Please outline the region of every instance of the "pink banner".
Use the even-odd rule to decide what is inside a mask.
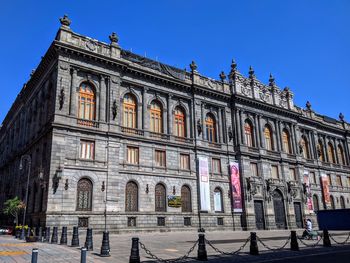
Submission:
[[[324,201],[328,207],[329,203],[330,205],[330,199],[329,186],[329,182],[328,178],[326,174],[322,174],[321,177],[322,186]]]
[[[313,211],[313,204],[311,196],[312,196],[311,194],[310,183],[308,171],[304,171],[304,182],[306,186],[307,205],[309,210],[309,211]]]
[[[231,182],[233,209],[234,212],[242,212],[242,197],[241,192],[240,179],[239,166],[237,162],[230,162]]]

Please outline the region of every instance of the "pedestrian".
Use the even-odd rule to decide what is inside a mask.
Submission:
[[[311,236],[312,228],[312,224],[311,219],[308,219],[304,221],[305,223],[305,229],[303,233],[302,238],[310,238]]]

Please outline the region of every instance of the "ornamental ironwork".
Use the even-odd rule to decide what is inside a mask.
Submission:
[[[92,205],[92,182],[88,179],[84,178],[84,179],[79,180],[77,187],[77,210],[82,211],[91,211]]]
[[[125,209],[127,212],[131,212],[138,211],[138,186],[133,182],[128,182],[126,186],[126,192],[125,205]]]

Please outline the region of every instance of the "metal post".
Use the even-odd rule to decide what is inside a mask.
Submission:
[[[139,238],[132,238],[132,245],[131,252],[129,260],[129,263],[140,263],[139,248]]]
[[[107,231],[105,232],[103,232],[103,237],[101,249],[100,256],[103,257],[109,257],[110,255],[109,237],[109,232]]]
[[[67,245],[67,227],[62,227],[62,230],[60,242],[61,245]]]
[[[323,230],[323,246],[326,247],[331,247],[331,242],[329,237],[329,233],[328,230]]]
[[[258,247],[257,242],[256,232],[251,232],[250,235],[250,254],[253,255],[259,255],[259,251]]]
[[[202,261],[207,261],[207,254],[205,242],[205,235],[203,234],[199,234],[198,245],[198,247],[197,260]]]
[[[297,239],[296,231],[291,231],[291,250],[295,251],[299,251],[299,247]]]
[[[31,229],[32,228],[28,227],[26,235],[26,237],[30,237],[31,235]]]
[[[45,242],[49,242],[50,240],[50,227],[46,227],[45,240]]]
[[[40,242],[44,241],[42,240],[43,238],[43,234],[42,227],[39,227],[38,240]]]
[[[88,251],[94,250],[93,249],[93,243],[92,228],[88,228],[87,231],[86,239],[85,244],[85,249],[86,247]]]
[[[58,242],[58,229],[57,227],[53,227],[53,230],[51,239],[51,243],[53,243],[57,244]]]
[[[28,154],[21,156],[20,165],[20,170],[24,169],[23,168],[23,161],[25,158],[28,162],[28,168],[27,179],[27,183],[25,199],[25,203],[23,217],[23,221],[21,235],[20,239],[23,240],[25,239],[25,231],[24,229],[26,217],[26,210],[28,202],[28,198],[29,182],[31,166],[31,159],[30,155],[26,155]]]
[[[79,245],[79,235],[78,228],[79,227],[75,226],[73,228],[73,233],[71,245],[73,247],[78,247]]]
[[[37,263],[38,259],[38,249],[37,248],[33,248],[32,250],[32,254],[31,263]]]
[[[81,250],[81,261],[79,262],[83,263],[86,263],[87,251],[88,250],[84,247],[82,247]]]

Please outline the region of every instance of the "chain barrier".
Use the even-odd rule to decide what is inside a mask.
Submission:
[[[343,245],[346,244],[350,237],[350,233],[349,233],[346,239],[344,240],[346,241],[340,242],[336,241],[330,233],[329,235],[330,239],[332,239],[335,243],[339,245]]]
[[[205,239],[205,242],[215,251],[220,254],[227,255],[234,255],[238,254],[241,250],[245,249],[244,248],[250,240],[250,236],[249,236],[242,246],[238,249],[238,250],[230,252],[226,252],[222,251],[214,246],[209,240]]]
[[[314,247],[318,245],[323,238],[322,236],[317,236],[320,237],[318,241],[316,243],[312,244],[306,244],[308,243],[304,242],[304,239],[298,236],[297,235],[298,240],[304,245],[307,247]]]
[[[285,248],[286,246],[289,242],[291,238],[291,234],[287,239],[285,243],[281,247],[275,248],[270,247],[267,245],[257,236],[257,240],[267,249],[273,251],[278,251]]]
[[[148,249],[145,246],[142,242],[139,242],[140,247],[144,250],[146,254],[150,256],[150,257],[158,262],[169,263],[181,262],[182,261],[188,258],[189,256],[193,251],[197,245],[198,243],[198,239],[194,244],[184,256],[174,259],[167,260],[165,259],[160,258],[155,255]]]

